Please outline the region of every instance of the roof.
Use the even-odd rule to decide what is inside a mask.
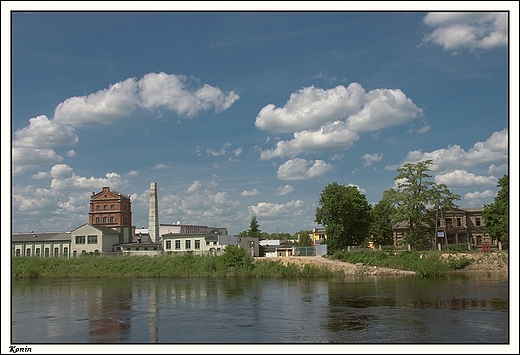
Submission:
[[[101,225],[94,225],[87,223],[84,224],[72,230],[72,232],[74,232],[81,228],[85,226],[89,226],[91,227],[99,230],[105,234],[119,234],[119,232],[109,227],[108,227]]]
[[[39,233],[37,232],[35,233],[26,233],[12,234],[11,240],[12,242],[43,241],[70,241],[71,237],[69,232],[43,232]]]

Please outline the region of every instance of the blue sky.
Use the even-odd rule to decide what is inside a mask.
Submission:
[[[313,219],[322,188],[333,182],[357,186],[371,204],[378,203],[384,191],[394,186],[397,168],[404,163],[433,159],[432,177],[461,196],[460,207],[477,207],[494,201],[498,179],[509,172],[509,123],[517,124],[518,115],[510,122],[510,90],[517,95],[517,67],[510,83],[509,48],[517,65],[518,23],[508,24],[508,13],[388,12],[337,11],[327,12],[176,12],[15,12],[11,18],[11,104],[11,124],[11,216],[12,232],[70,230],[88,222],[89,195],[106,187],[131,196],[134,226],[148,226],[149,183],[158,183],[159,223],[181,223],[225,227],[232,235],[248,229],[251,216],[256,215],[262,231],[292,233],[318,226]],[[516,42],[509,44],[508,25],[514,30]],[[3,157],[6,139],[3,129]]]

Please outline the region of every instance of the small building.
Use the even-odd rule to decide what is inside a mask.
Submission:
[[[324,228],[313,228],[313,235],[312,233],[313,243],[315,245],[320,245],[326,242],[326,229]]]
[[[120,253],[127,255],[148,255],[152,256],[157,255],[162,253],[163,247],[161,243],[145,242],[133,242],[131,243],[126,243],[114,245],[114,251]]]
[[[197,254],[221,255],[227,245],[235,245],[240,246],[249,251],[252,256],[259,256],[259,247],[258,238],[248,237],[244,237],[236,235],[220,235],[215,233],[195,234],[185,234],[169,233],[161,235],[164,252],[191,252]]]
[[[71,249],[71,238],[70,233],[64,232],[35,232],[31,231],[30,233],[24,233],[12,234],[11,238],[12,254],[13,257],[27,256],[42,257],[68,257]]]
[[[101,225],[91,225],[87,223],[75,229],[70,232],[71,252],[73,257],[79,254],[90,253],[105,253],[114,251],[113,246],[120,243],[120,234],[117,230]]]

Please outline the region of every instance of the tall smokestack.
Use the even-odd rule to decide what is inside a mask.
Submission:
[[[149,214],[149,222],[148,228],[150,237],[152,242],[159,242],[159,228],[158,213],[157,190],[157,182],[152,182],[150,186],[150,191]]]

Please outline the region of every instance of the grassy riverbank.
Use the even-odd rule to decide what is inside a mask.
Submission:
[[[68,259],[64,258],[51,258],[21,257],[13,258],[12,267],[12,278],[71,278],[84,277],[89,278],[112,277],[172,278],[177,277],[241,277],[270,278],[329,278],[343,276],[342,273],[325,267],[310,265],[300,268],[295,265],[289,265],[285,266],[268,259],[253,263],[253,259],[246,258],[228,261],[222,256],[196,256],[189,254],[180,255],[148,256],[115,256],[111,257],[89,256]]]

